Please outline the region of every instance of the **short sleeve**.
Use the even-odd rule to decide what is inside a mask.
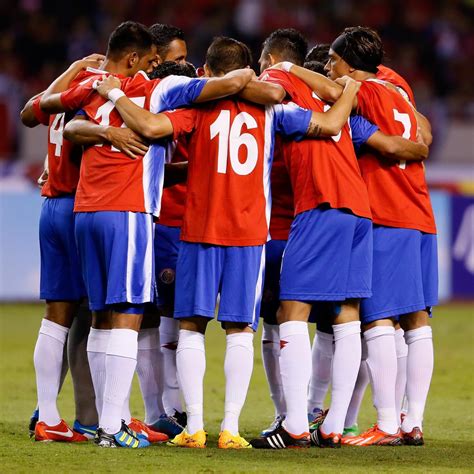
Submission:
[[[291,80],[290,73],[281,70],[273,69],[268,69],[263,72],[259,78],[260,80],[273,83],[279,85],[284,88],[287,93],[292,98],[294,94],[294,86]]]
[[[183,135],[191,133],[194,129],[196,123],[196,119],[197,111],[194,109],[181,109],[179,110],[170,111],[163,113],[168,117],[172,124],[173,128],[173,139],[177,139]]]
[[[350,124],[352,135],[352,139],[354,147],[357,152],[361,146],[365,144],[370,137],[379,129],[378,127],[359,115],[355,115],[350,117]]]
[[[60,96],[61,102],[63,106],[66,111],[74,111],[82,107],[86,103],[89,96],[95,92],[93,88],[94,80],[98,78],[94,76],[80,83],[64,92]]]
[[[190,78],[183,76],[169,76],[158,82],[151,95],[150,104],[150,112],[157,113],[163,111],[192,105],[200,95],[207,81],[206,79],[200,79]]]
[[[312,115],[312,111],[300,107],[291,102],[284,105],[280,104],[273,106],[274,114],[275,132],[283,135],[284,136],[298,141],[304,138],[309,127]]]
[[[47,114],[41,110],[40,105],[40,101],[42,96],[40,95],[33,100],[32,105],[33,112],[37,121],[41,124],[46,126],[49,125],[49,114]]]

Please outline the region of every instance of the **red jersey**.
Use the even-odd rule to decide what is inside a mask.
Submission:
[[[382,65],[378,66],[378,72],[376,75],[377,79],[389,82],[394,85],[401,90],[401,94],[405,93],[410,102],[416,107],[415,101],[414,94],[411,88],[405,79],[392,69]]]
[[[173,125],[175,139],[184,134],[191,134],[188,148],[189,162],[186,205],[181,235],[183,241],[229,246],[247,246],[262,245],[267,241],[270,212],[270,169],[273,156],[274,131],[298,138],[305,134],[309,124],[311,112],[296,107],[278,106],[266,108],[233,98],[221,100],[196,109],[176,111],[167,114]]]
[[[357,216],[371,218],[370,206],[366,187],[362,178],[351,138],[348,122],[337,136],[325,139],[306,139],[299,142],[285,142],[283,151],[285,162],[290,176],[294,197],[295,215],[317,207],[324,203],[329,204],[331,208],[343,208],[348,209]],[[269,69],[263,73],[261,79],[281,85],[294,102],[301,107],[313,110],[321,113],[328,110],[330,106],[317,97],[307,85],[295,76],[283,71]]]
[[[374,223],[385,226],[414,229],[429,233],[436,233],[436,229],[422,162],[396,162],[384,159],[374,151],[368,150],[360,157],[359,162],[364,179],[367,185]],[[358,95],[358,112],[380,128],[383,133],[390,135],[398,135],[416,142],[417,122],[412,107],[400,94],[375,80],[369,80],[363,82]]]
[[[77,189],[82,150],[63,138],[63,131],[66,123],[73,117],[73,113],[61,113],[48,116],[48,178],[41,191],[42,196],[48,197],[52,198],[75,193]],[[81,71],[71,83],[70,87],[75,87],[81,82],[86,79],[97,74],[97,70],[88,68],[87,70]],[[39,120],[40,114],[45,115],[39,108],[40,96],[33,103],[35,114]]]
[[[186,199],[186,193],[187,187],[185,183],[180,183],[163,189],[161,209],[159,221],[160,224],[171,227],[181,227],[182,225]],[[171,162],[174,163],[184,162],[188,161],[187,141],[186,137],[181,137],[176,143],[176,147]]]
[[[151,145],[146,155],[133,160],[108,144],[91,146],[84,151],[79,183],[75,201],[75,212],[116,211],[144,212],[159,215],[164,174],[164,165],[167,154],[167,144],[162,142]],[[160,111],[191,104],[200,94],[206,82],[205,80],[174,76],[170,76],[162,80],[151,80],[143,73],[138,73],[134,76],[122,80],[122,89],[130,99],[139,106],[156,113]],[[93,89],[97,76],[84,81],[77,87],[62,94],[61,99],[65,108],[82,108],[89,120],[101,125],[119,127],[124,126],[122,118],[112,103],[101,98]]]

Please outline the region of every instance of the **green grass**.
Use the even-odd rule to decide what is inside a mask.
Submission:
[[[26,427],[36,400],[32,355],[42,310],[40,305],[1,305],[0,310],[0,431],[2,438],[0,445],[0,472],[72,472],[82,469],[97,472],[308,472],[320,471],[351,472],[405,472],[410,471],[433,472],[474,472],[473,425],[473,340],[473,310],[467,306],[448,306],[439,308],[433,321],[435,344],[435,371],[424,423],[426,447],[401,447],[343,448],[339,450],[270,451],[266,452],[251,450],[240,452],[221,451],[216,448],[216,439],[223,410],[224,378],[223,370],[224,336],[216,322],[210,325],[207,337],[207,370],[205,382],[205,414],[206,428],[210,435],[209,448],[204,450],[183,450],[160,445],[143,450],[101,450],[92,444],[77,445],[33,443],[28,437]],[[259,334],[255,340],[255,368],[246,405],[241,416],[241,433],[249,438],[254,436],[271,421],[273,413],[258,348]],[[66,420],[73,421],[73,405],[71,383],[67,380],[59,401],[61,413]],[[374,412],[367,392],[359,423],[365,428],[374,421]],[[138,389],[135,384],[132,399],[132,412],[139,417],[144,417]]]

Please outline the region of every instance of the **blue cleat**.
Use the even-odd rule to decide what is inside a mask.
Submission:
[[[81,424],[78,420],[75,420],[73,426],[73,431],[83,435],[90,440],[94,438],[98,428],[98,424],[92,425],[85,425]]]
[[[124,423],[123,419],[121,429],[118,433],[112,434],[106,433],[102,428],[98,428],[95,438],[95,442],[99,447],[108,448],[116,448],[118,447],[135,449],[149,447],[150,443],[144,438],[139,436]]]
[[[161,415],[158,421],[152,425],[150,425],[150,429],[164,433],[169,436],[170,439],[172,439],[179,434],[184,430],[184,426],[180,422],[183,414],[175,411],[175,415],[169,416],[165,414]]]
[[[31,439],[35,434],[35,428],[39,418],[39,410],[37,409],[35,409],[30,419],[29,424],[29,435]]]

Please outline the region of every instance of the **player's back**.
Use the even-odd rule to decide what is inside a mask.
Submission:
[[[402,76],[392,69],[386,66],[380,65],[378,67],[377,79],[383,80],[388,82],[394,85],[400,89],[404,92],[411,103],[416,107],[414,95],[413,91],[408,83]]]
[[[377,224],[395,227],[411,228],[431,233],[436,232],[430,200],[425,178],[424,166],[422,162],[416,161],[411,162],[386,160],[374,151],[366,150],[359,159],[362,174],[367,185],[374,221]],[[376,124],[382,132],[388,135],[397,135],[416,142],[417,128],[417,121],[412,107],[400,94],[377,80],[365,80],[362,85],[358,95],[358,111],[371,122]]]
[[[306,139],[299,142],[286,141],[283,145],[284,158],[290,175],[294,196],[296,214],[315,208],[324,203],[328,203],[333,208],[348,208],[355,214],[362,217],[371,217],[366,187],[362,179],[351,139],[349,122],[347,122],[337,136],[323,139]],[[266,70],[261,79],[279,84],[285,89],[291,100],[301,107],[322,113],[329,110],[330,106],[320,99],[303,81],[288,73],[278,70]]]

